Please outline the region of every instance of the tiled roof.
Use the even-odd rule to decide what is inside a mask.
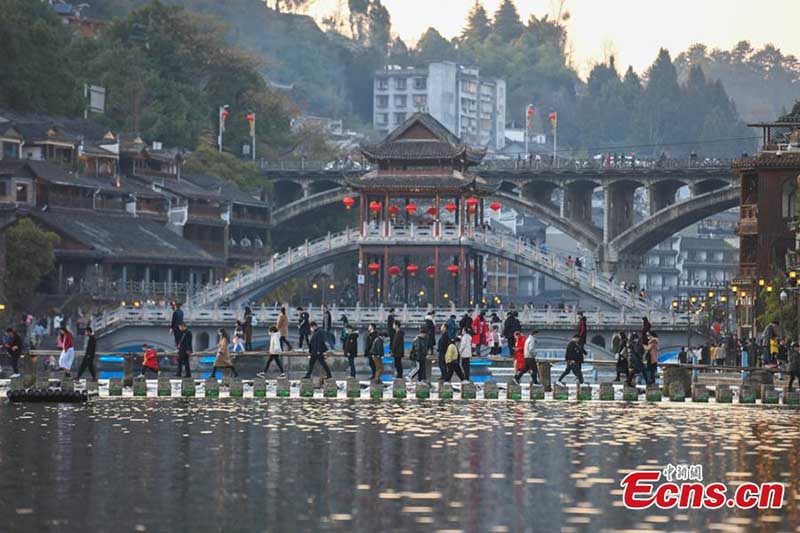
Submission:
[[[380,171],[373,171],[361,177],[346,178],[349,185],[355,189],[406,190],[410,191],[451,190],[475,190],[476,192],[489,193],[495,192],[499,188],[499,184],[489,183],[484,179],[476,175],[454,171],[448,174],[426,174],[423,169],[418,173],[410,173],[402,175],[392,174],[384,174]]]
[[[736,160],[733,164],[733,168],[796,168],[800,171],[800,151],[791,151],[787,152],[782,152],[779,156],[777,152],[762,152],[754,156]]]
[[[202,266],[216,266],[224,263],[157,221],[129,216],[114,216],[106,213],[98,214],[89,212],[81,213],[70,211],[68,215],[56,210],[31,212],[31,216],[50,228],[84,244],[91,249],[90,253],[96,256],[146,262],[154,264],[160,261],[171,263],[184,263]],[[69,254],[69,249],[62,253]]]

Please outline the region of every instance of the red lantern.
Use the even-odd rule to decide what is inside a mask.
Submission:
[[[501,203],[494,201],[496,202],[491,203],[489,208],[496,212],[500,210],[502,206]]]
[[[395,219],[399,213],[401,209],[397,206],[395,205],[391,205],[388,207],[388,211],[392,219]]]
[[[430,277],[434,277],[436,273],[436,267],[432,265],[429,266],[425,268],[426,272]]]
[[[367,267],[369,271],[372,275],[376,275],[379,272],[380,268],[380,264],[373,262],[372,262]]]
[[[372,212],[376,214],[376,215],[379,214],[382,209],[382,203],[377,201],[373,201],[369,203],[369,208]]]
[[[394,277],[398,275],[401,271],[400,267],[395,265],[393,265],[388,268],[388,273],[392,276]]]
[[[457,207],[455,203],[449,203],[445,205],[445,208],[448,212],[453,213],[457,210]]]
[[[459,270],[459,266],[457,265],[448,265],[447,270],[451,275],[455,276],[458,274]]]
[[[431,207],[427,209],[427,213],[431,216],[436,216],[437,212],[437,210],[435,207]]]
[[[415,276],[419,269],[418,265],[414,264],[410,264],[406,266],[406,270],[411,277]]]
[[[413,215],[417,212],[417,208],[416,204],[410,203],[405,206],[405,209],[408,215]]]
[[[347,196],[345,197],[344,197],[342,201],[347,210],[350,210],[355,203],[355,202],[354,198]]]

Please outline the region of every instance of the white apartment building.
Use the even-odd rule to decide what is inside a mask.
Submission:
[[[427,111],[469,145],[486,148],[490,151],[500,151],[505,145],[506,85],[504,80],[480,76],[479,68],[461,66],[451,62],[438,62],[421,68],[390,66],[375,73],[374,82],[374,105],[373,126],[380,135],[386,135],[417,111]]]

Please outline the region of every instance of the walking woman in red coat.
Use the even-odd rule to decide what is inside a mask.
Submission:
[[[515,364],[515,370],[518,372],[525,368],[525,357],[524,350],[526,338],[520,331],[516,331],[514,335],[514,340],[513,349]]]

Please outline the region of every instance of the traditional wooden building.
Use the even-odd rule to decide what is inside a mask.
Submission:
[[[470,241],[444,237],[468,237],[484,218],[485,198],[496,191],[496,187],[469,170],[485,156],[485,151],[468,147],[429,114],[416,113],[378,144],[362,147],[362,153],[373,165],[374,170],[359,178],[348,179],[349,186],[360,194],[359,217],[362,236],[378,236],[383,242],[362,244],[359,249],[359,300],[365,306],[381,302],[387,305],[455,303],[462,306],[481,301],[483,288],[483,257],[469,245]],[[427,247],[402,245],[421,240],[442,241]],[[344,202],[354,204],[353,198],[346,198]]]
[[[740,216],[738,231],[740,239],[739,273],[733,284],[737,290],[738,323],[744,334],[750,333],[760,309],[759,295],[770,286],[773,279],[787,270],[787,255],[795,250],[795,236],[791,228],[797,216],[795,198],[800,176],[800,101],[791,112],[774,122],[750,124],[762,130],[762,146],[758,153],[751,157],[743,157],[734,162],[734,169],[739,176],[741,185]]]

